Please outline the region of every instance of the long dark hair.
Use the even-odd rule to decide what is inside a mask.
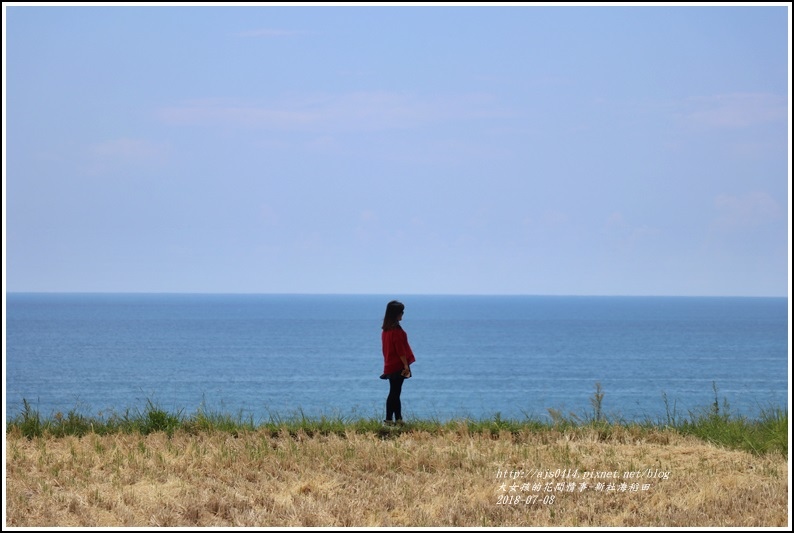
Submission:
[[[403,314],[405,305],[395,299],[387,304],[382,329],[385,330],[400,328],[399,319],[402,314]]]

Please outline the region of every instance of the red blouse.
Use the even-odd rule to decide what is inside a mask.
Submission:
[[[384,359],[384,374],[389,374],[401,371],[404,367],[400,357],[401,355],[405,357],[409,365],[415,362],[415,358],[407,339],[407,335],[401,327],[397,327],[392,329],[382,331],[382,347]]]

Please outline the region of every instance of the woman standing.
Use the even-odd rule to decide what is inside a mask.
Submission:
[[[400,325],[404,312],[405,306],[401,302],[394,300],[387,304],[382,329],[382,348],[384,359],[384,371],[380,378],[389,380],[389,392],[386,402],[386,418],[384,422],[388,425],[397,424],[402,424],[401,404],[400,395],[404,380],[411,377],[410,365],[416,361],[408,341],[407,335]]]

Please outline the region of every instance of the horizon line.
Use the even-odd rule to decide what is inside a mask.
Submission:
[[[24,290],[10,291],[6,290],[5,295],[23,294],[54,295],[166,295],[241,296],[380,296],[391,297],[398,293],[399,297],[412,296],[454,296],[477,297],[564,297],[647,298],[651,297],[656,298],[775,298],[788,299],[789,295],[751,295],[729,294],[712,295],[706,294],[583,294],[539,293],[457,293],[391,292],[352,293],[344,292],[250,292],[216,291],[199,292],[191,291],[81,291],[77,290],[51,291],[42,290],[38,291]]]

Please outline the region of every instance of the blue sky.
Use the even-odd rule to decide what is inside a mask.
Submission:
[[[454,294],[661,295],[787,296],[790,276],[790,8],[788,4],[707,6],[381,6],[24,6],[4,2],[4,89],[3,258],[6,291]]]

